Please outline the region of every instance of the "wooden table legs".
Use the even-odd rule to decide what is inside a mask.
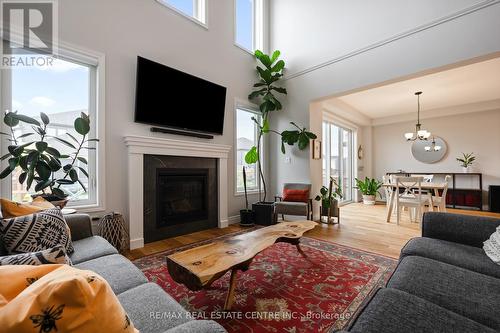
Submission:
[[[234,296],[236,287],[237,273],[237,269],[233,269],[231,270],[230,283],[224,307],[224,311],[230,311],[234,301]]]

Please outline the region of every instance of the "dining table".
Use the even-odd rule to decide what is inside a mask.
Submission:
[[[439,196],[439,190],[443,190],[446,186],[447,182],[420,182],[420,189],[428,191],[428,193],[424,195],[429,197],[429,208],[433,211],[433,206],[432,199],[433,195],[435,196]],[[388,202],[387,217],[387,222],[390,222],[396,198],[396,193],[398,188],[398,184],[395,182],[393,183],[383,183],[382,186],[391,188],[391,195]],[[407,183],[403,182],[404,183],[399,183],[399,188],[403,189],[408,187],[418,189],[418,183],[412,182]]]

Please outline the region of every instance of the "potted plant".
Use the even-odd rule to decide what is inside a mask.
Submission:
[[[375,179],[371,179],[367,177],[364,178],[366,179],[362,180],[355,178],[357,188],[359,189],[362,194],[363,198],[363,203],[366,205],[375,205],[376,194],[377,194],[383,183]]]
[[[249,206],[247,192],[247,186],[246,169],[244,165],[243,168],[243,177],[244,189],[245,197],[246,209],[244,209],[240,210],[240,225],[243,226],[253,226],[254,224],[254,216],[253,211],[249,209]]]
[[[476,160],[476,156],[475,158],[474,153],[462,153],[462,156],[455,159],[460,163],[460,165],[464,173],[469,173],[470,171],[470,167],[474,162]]]
[[[330,177],[329,187],[323,186],[320,190],[320,194],[315,197],[315,200],[321,202],[320,211],[320,221],[323,222],[322,216],[327,216],[326,224],[330,222],[331,217],[335,217],[339,218],[339,214],[338,199],[336,198],[342,199],[343,197],[341,188],[334,179],[333,177]],[[332,188],[335,184],[335,190]]]
[[[41,121],[16,112],[6,112],[3,120],[6,126],[10,128],[10,133],[0,133],[2,135],[7,136],[10,143],[8,147],[8,153],[1,157],[2,161],[8,159],[8,165],[0,174],[0,179],[4,179],[19,167],[22,171],[18,178],[19,183],[25,185],[28,192],[34,184],[35,196],[41,196],[52,202],[61,201],[65,204],[68,193],[64,191],[64,186],[72,185],[78,183],[84,191],[88,190],[80,179],[79,172],[88,178],[86,166],[89,162],[80,154],[84,150],[94,150],[95,148],[89,146],[93,142],[97,142],[99,139],[87,138],[90,131],[90,120],[87,114],[82,112],[74,121],[74,129],[79,135],[75,136],[70,133],[66,133],[67,139],[57,136],[49,136],[47,129],[50,124],[50,118],[44,113],[39,114]],[[49,144],[49,138],[57,141],[71,148],[73,152],[68,155],[63,154]],[[15,129],[21,122],[30,125],[33,131],[27,132],[17,135]],[[21,142],[21,139],[31,138],[26,142]]]
[[[270,55],[265,54],[259,50],[255,50],[255,57],[259,63],[256,68],[257,73],[259,77],[259,81],[253,85],[254,89],[248,96],[249,99],[258,103],[261,114],[261,120],[253,119],[258,129],[257,145],[252,147],[245,156],[245,162],[248,164],[257,164],[259,183],[259,202],[253,204],[252,206],[255,216],[255,221],[259,224],[267,225],[276,223],[277,219],[274,209],[274,202],[267,202],[267,184],[262,170],[261,159],[261,145],[262,139],[265,134],[274,134],[280,136],[281,142],[281,151],[284,155],[286,151],[285,145],[295,146],[296,144],[301,151],[307,148],[311,139],[316,139],[316,135],[312,133],[292,122],[293,129],[287,130],[281,132],[271,129],[269,119],[270,113],[282,110],[282,105],[276,94],[287,94],[286,89],[277,85],[283,76],[283,70],[285,67],[285,62],[279,59],[280,55],[280,51],[276,50]]]

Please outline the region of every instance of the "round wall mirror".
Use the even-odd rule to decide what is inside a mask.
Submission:
[[[417,160],[424,163],[430,164],[435,163],[443,159],[447,152],[447,147],[446,143],[443,139],[438,137],[431,138],[426,141],[417,140],[413,142],[411,149],[413,157]]]

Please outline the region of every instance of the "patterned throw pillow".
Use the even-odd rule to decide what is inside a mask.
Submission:
[[[497,227],[496,231],[490,236],[490,238],[483,243],[483,249],[488,257],[494,262],[497,264],[500,264],[500,227]]]
[[[20,253],[35,252],[52,248],[57,246],[62,245],[68,254],[74,252],[70,235],[68,231],[69,229],[59,208],[55,208],[28,215],[0,221],[0,231],[2,234],[5,247],[10,254]]]
[[[5,265],[31,265],[54,264],[63,264],[72,265],[70,258],[67,255],[63,247],[64,246],[59,245],[51,249],[35,252],[18,254],[2,257],[0,257],[0,266]]]

